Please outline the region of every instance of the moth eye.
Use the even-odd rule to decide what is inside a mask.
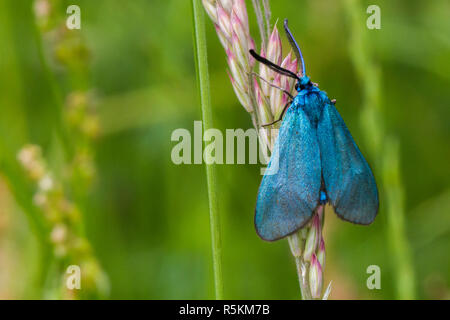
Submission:
[[[300,87],[298,83],[295,84],[295,89],[298,91]]]

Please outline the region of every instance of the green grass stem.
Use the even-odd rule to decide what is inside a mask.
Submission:
[[[204,130],[212,129],[212,114],[208,67],[204,15],[204,11],[200,0],[192,0],[193,26],[194,45],[198,85],[200,94],[201,105],[203,125]],[[218,300],[223,299],[222,255],[221,238],[221,234],[217,198],[217,187],[216,170],[214,164],[206,163],[206,171],[210,217],[210,224],[212,247],[213,266],[214,272],[215,292],[215,296]]]

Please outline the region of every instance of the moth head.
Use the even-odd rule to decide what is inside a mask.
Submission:
[[[312,84],[308,76],[304,75],[306,76],[301,77],[297,83],[296,82],[295,89],[299,92],[304,89],[312,85]]]

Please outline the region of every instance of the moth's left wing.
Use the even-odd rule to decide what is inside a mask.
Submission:
[[[284,237],[294,232],[306,224],[312,216],[315,209],[319,203],[319,197],[321,182],[321,170],[319,148],[316,132],[305,112],[299,107],[291,107],[287,111],[278,135],[269,165],[263,178],[259,189],[255,212],[255,226],[258,234],[263,240],[273,241]]]
[[[317,132],[321,155],[322,172],[328,199],[334,208],[337,215],[343,219],[358,224],[370,224],[375,218],[377,214],[379,205],[377,188],[373,174],[368,164],[361,153],[339,113],[332,104],[326,104],[319,122]]]

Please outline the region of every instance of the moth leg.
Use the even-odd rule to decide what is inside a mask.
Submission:
[[[254,72],[253,72],[250,74],[257,77],[266,83],[270,86],[278,89],[282,91],[292,100],[294,99],[293,95],[291,93],[284,89],[271,83],[262,77],[258,74]]]
[[[279,119],[276,120],[272,122],[267,124],[263,124],[262,127],[270,126],[282,120],[283,117],[287,109],[292,102],[293,101],[289,101],[284,107],[282,112],[279,118]]]

